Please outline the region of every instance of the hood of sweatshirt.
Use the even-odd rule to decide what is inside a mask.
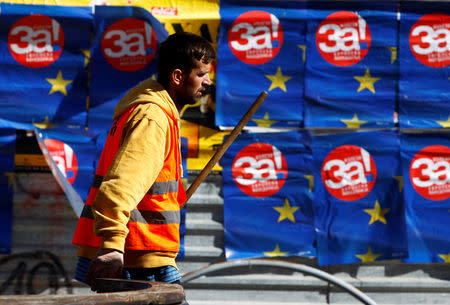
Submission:
[[[116,105],[113,117],[114,121],[116,119],[129,108],[137,104],[152,103],[159,105],[163,110],[175,120],[179,120],[179,113],[172,99],[162,85],[150,78],[141,82],[136,86],[128,91],[120,100]]]

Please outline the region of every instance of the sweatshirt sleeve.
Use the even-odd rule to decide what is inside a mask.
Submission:
[[[126,123],[123,132],[121,145],[102,183],[92,206],[92,210],[95,218],[94,233],[102,238],[101,248],[115,249],[124,252],[125,240],[128,233],[127,224],[131,212],[138,204],[154,182],[163,166],[165,153],[167,128],[161,125],[161,120],[153,120],[145,117],[140,119],[134,119]]]

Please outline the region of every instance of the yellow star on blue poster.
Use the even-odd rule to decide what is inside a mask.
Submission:
[[[378,81],[381,78],[377,77],[371,77],[369,70],[370,69],[366,69],[364,76],[354,76],[354,77],[360,84],[359,89],[358,87],[357,92],[359,92],[365,89],[367,89],[371,91],[373,93],[375,93],[374,83]]]
[[[397,58],[398,50],[397,52],[397,47],[387,47],[387,48],[391,53],[391,59],[390,63],[393,64]]]
[[[269,252],[263,252],[264,255],[268,257],[275,257],[286,256],[290,253],[288,252],[282,251],[281,252],[278,244],[276,244],[276,246],[274,250]]]
[[[262,119],[252,119],[257,125],[259,127],[271,127],[271,125],[272,125],[278,122],[279,121],[271,120],[270,121],[269,116],[267,111]]]
[[[394,179],[398,181],[399,185],[399,192],[402,192],[403,190],[404,184],[403,180],[403,176],[393,176]]]
[[[34,123],[32,124],[38,128],[43,129],[50,129],[58,125],[56,124],[51,124],[48,116],[46,116],[44,121],[40,123]]]
[[[435,121],[444,128],[450,128],[450,115],[446,121]]]
[[[346,126],[347,124],[347,128],[352,128],[357,129],[355,128],[360,128],[360,126],[365,124],[368,122],[366,121],[359,120],[359,119],[356,112],[352,118],[353,119],[341,119],[341,123],[342,121]]]
[[[13,184],[14,177],[15,173],[13,172],[4,172],[4,173],[8,178],[8,189],[9,187],[10,189]]]
[[[280,213],[280,215],[277,222],[279,222],[278,223],[287,218],[288,219],[292,222],[295,223],[295,218],[293,214],[300,208],[298,207],[291,207],[291,206],[288,199],[286,197],[283,207],[273,207],[276,211]]]
[[[367,252],[364,254],[358,254],[354,256],[358,257],[361,261],[361,262],[365,263],[370,262],[374,262],[377,258],[381,256],[381,254],[374,254],[372,251],[371,247],[369,247]]]
[[[270,91],[276,88],[279,88],[285,92],[287,91],[286,89],[285,82],[286,82],[292,78],[292,77],[287,76],[283,76],[281,71],[281,67],[278,67],[277,71],[275,75],[265,75],[272,83],[268,90]]]
[[[297,45],[302,51],[302,61],[305,62],[306,60],[306,45]]]
[[[309,191],[310,193],[313,189],[314,185],[314,176],[312,175],[302,175],[308,180],[309,184]]]
[[[444,262],[446,263],[450,263],[450,253],[446,254],[439,254],[438,256],[443,259]]]
[[[84,61],[84,67],[85,67],[89,64],[90,60],[90,50],[88,49],[81,49],[81,51],[83,54],[85,58]]]
[[[378,202],[378,200],[376,200],[375,203],[375,205],[373,209],[364,209],[364,210],[367,214],[371,215],[371,218],[369,222],[369,225],[377,221],[379,221],[385,224],[387,223],[384,215],[390,211],[390,208],[381,208]]]
[[[49,95],[55,92],[59,91],[65,95],[67,95],[67,93],[66,86],[70,84],[73,81],[63,79],[62,73],[61,70],[59,70],[56,78],[54,79],[50,78],[46,78],[46,81],[50,83],[52,86],[51,91],[50,89]]]

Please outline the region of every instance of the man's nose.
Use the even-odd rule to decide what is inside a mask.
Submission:
[[[204,77],[203,85],[211,85],[211,80],[209,74],[206,74],[205,79]]]

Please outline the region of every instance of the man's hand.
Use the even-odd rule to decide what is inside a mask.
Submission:
[[[94,280],[97,278],[121,278],[123,265],[124,262],[123,257],[123,253],[117,250],[113,249],[100,249],[95,257],[92,261],[89,267],[86,277],[86,282],[91,286],[91,290],[96,291],[95,282]]]

